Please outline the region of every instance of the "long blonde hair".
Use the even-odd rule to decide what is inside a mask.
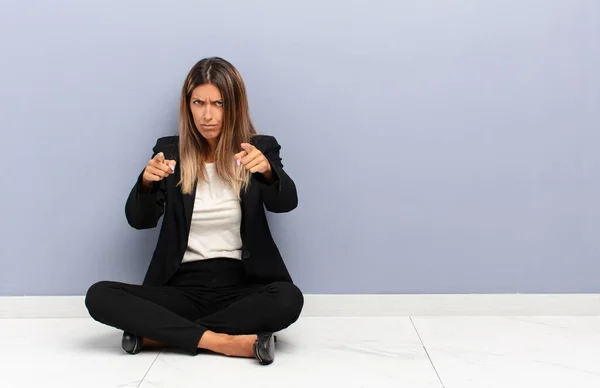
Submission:
[[[231,185],[239,197],[248,187],[250,174],[244,167],[236,167],[234,160],[234,155],[241,151],[241,143],[248,143],[256,131],[251,121],[245,85],[240,74],[234,66],[222,58],[213,57],[200,60],[191,70],[187,76],[182,89],[180,103],[179,138],[179,154],[181,177],[179,184],[184,194],[192,194],[196,180],[206,180],[204,165],[206,157],[210,149],[208,142],[203,137],[195,126],[190,107],[191,92],[198,86],[205,84],[211,84],[217,87],[222,95],[224,112],[221,132],[215,152],[215,160],[216,172],[223,180]]]

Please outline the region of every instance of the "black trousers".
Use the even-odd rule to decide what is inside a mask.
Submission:
[[[165,286],[153,287],[106,281],[96,283],[90,287],[86,295],[85,304],[92,318],[101,323],[153,340],[165,343],[197,355],[197,344],[206,330],[229,334],[255,334],[261,332],[277,332],[294,323],[300,315],[304,301],[301,291],[293,283],[280,282],[263,285],[245,285],[243,264],[237,260],[224,258],[206,260],[182,264],[178,271]]]

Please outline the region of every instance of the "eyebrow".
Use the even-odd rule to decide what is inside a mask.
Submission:
[[[191,99],[194,100],[198,100],[203,101],[205,100],[199,97],[192,96]],[[220,99],[213,100],[213,102],[220,101],[222,101],[222,98],[218,98]]]

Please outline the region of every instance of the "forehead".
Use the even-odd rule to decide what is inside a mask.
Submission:
[[[215,85],[209,84],[204,84],[198,86],[192,90],[191,98],[206,99],[211,100],[218,100],[222,98],[221,94],[219,90]]]

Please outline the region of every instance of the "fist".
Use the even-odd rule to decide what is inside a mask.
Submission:
[[[262,152],[252,145],[247,143],[242,143],[241,147],[244,150],[234,155],[234,158],[238,166],[242,166],[246,169],[253,173],[260,173],[268,177],[271,173],[271,167],[270,163],[267,159]]]
[[[173,174],[175,169],[176,163],[174,160],[165,160],[164,155],[161,151],[151,159],[148,163],[143,173],[142,180],[143,178],[143,184],[146,188],[150,188],[154,182],[160,181],[165,178]]]

